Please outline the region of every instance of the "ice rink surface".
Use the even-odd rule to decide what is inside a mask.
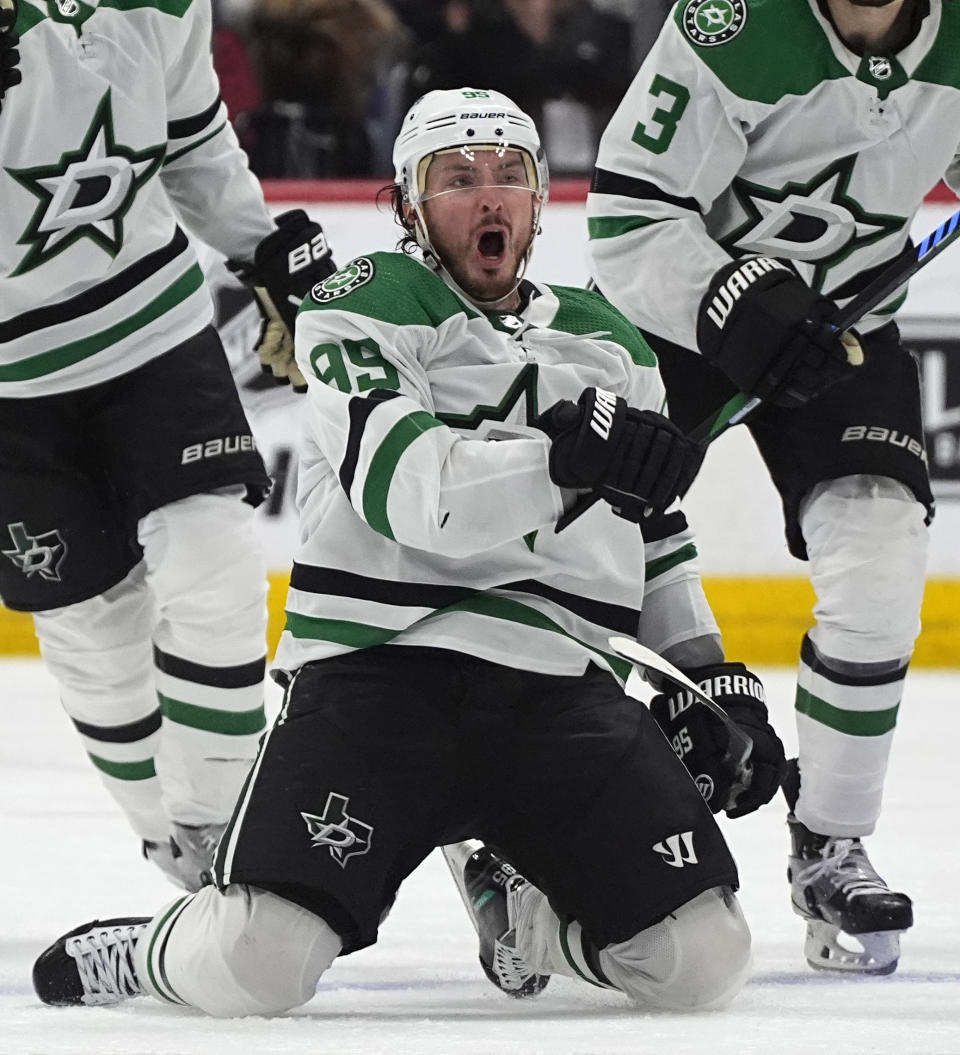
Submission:
[[[916,925],[905,937],[898,973],[885,978],[859,979],[811,972],[802,957],[803,923],[790,911],[785,871],[787,835],[780,801],[724,827],[740,865],[742,902],[754,935],[754,975],[728,1011],[690,1016],[637,1012],[620,996],[555,976],[545,994],[531,1001],[509,1000],[489,986],[476,961],[476,939],[441,858],[434,854],[403,888],[376,946],[335,962],[311,1004],[283,1018],[218,1021],[141,998],[110,1009],[54,1009],[41,1006],[33,996],[29,970],[36,955],[58,935],[97,916],[151,915],[176,893],[138,854],[138,848],[85,758],[39,660],[0,661],[0,689],[5,721],[0,747],[0,782],[3,895],[0,922],[0,1055],[335,1055],[698,1055],[809,1054],[960,1055],[960,844],[956,782],[960,736],[960,671],[912,672],[900,715],[880,828],[867,844],[880,874],[915,898]],[[790,750],[796,747],[792,716],[792,672],[782,669],[763,671],[774,718]]]

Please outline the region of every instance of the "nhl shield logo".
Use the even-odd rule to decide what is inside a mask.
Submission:
[[[747,17],[747,8],[744,0],[688,0],[682,19],[684,31],[691,41],[700,46],[709,47],[725,43],[740,33],[746,23]]]
[[[891,62],[889,58],[882,56],[870,56],[868,59],[868,67],[870,76],[874,79],[880,81],[889,79],[892,76],[893,70]]]
[[[322,303],[338,299],[345,296],[357,288],[371,281],[375,272],[374,264],[369,258],[361,257],[348,264],[320,283],[313,286],[310,295],[315,302]]]

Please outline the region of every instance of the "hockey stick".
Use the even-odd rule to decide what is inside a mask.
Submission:
[[[842,335],[853,325],[901,287],[914,275],[960,236],[960,209],[922,240],[919,246],[909,245],[872,281],[836,313],[831,324]],[[689,433],[689,437],[704,448],[726,430],[741,421],[759,405],[760,399],[739,392],[709,418],[704,420]]]
[[[665,681],[674,688],[687,691],[722,722],[729,732],[730,738],[725,759],[736,775],[739,784],[743,787],[749,786],[751,771],[749,759],[753,746],[752,740],[728,714],[717,703],[689,678],[661,656],[633,639],[617,636],[608,638],[609,647],[617,654],[633,664],[641,678],[659,692],[665,691]]]

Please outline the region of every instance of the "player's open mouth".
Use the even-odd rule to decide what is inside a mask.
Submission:
[[[503,263],[506,257],[506,230],[501,227],[489,227],[480,232],[477,241],[477,251],[482,263],[486,266],[497,266]]]

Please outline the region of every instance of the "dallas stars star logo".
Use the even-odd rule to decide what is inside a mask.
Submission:
[[[824,291],[829,271],[858,250],[901,230],[908,220],[904,217],[867,212],[847,191],[856,157],[852,155],[836,161],[805,183],[789,182],[779,189],[769,188],[740,179],[734,180],[731,188],[747,219],[720,240],[725,248],[786,258],[796,262],[800,273],[815,290]]]
[[[110,90],[101,99],[79,149],[63,153],[58,163],[21,170],[6,169],[12,177],[40,200],[18,244],[31,247],[11,275],[22,274],[39,266],[83,238],[88,238],[110,255],[115,257],[122,247],[124,218],[141,187],[155,174],[163,160],[165,144],[135,151],[117,142],[114,132]]]
[[[13,549],[0,551],[16,565],[28,579],[37,573],[41,579],[51,582],[60,582],[60,568],[67,553],[67,547],[59,531],[55,529],[36,536],[29,535],[23,521],[6,525],[14,545]]]
[[[322,816],[301,811],[300,815],[305,823],[313,846],[328,848],[330,856],[341,868],[345,867],[350,857],[369,853],[374,829],[369,825],[348,814],[349,797],[333,792],[329,792]]]

